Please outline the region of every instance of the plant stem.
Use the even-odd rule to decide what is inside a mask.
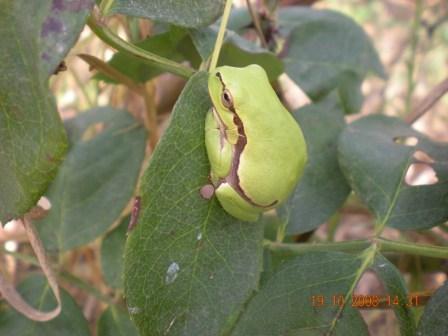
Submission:
[[[156,106],[155,97],[156,89],[154,81],[150,81],[142,85],[142,94],[144,101],[145,105],[145,109],[146,109],[144,118],[146,127],[149,131],[150,142],[150,146],[152,151],[154,150],[157,144],[159,137],[159,132],[157,126],[157,110]]]
[[[97,23],[94,17],[90,16],[88,19],[87,23],[91,30],[102,40],[110,46],[130,56],[153,66],[155,66],[167,71],[185,78],[188,78],[193,75],[195,71],[188,67],[152,53],[138,47],[124,40],[107,28]]]
[[[420,101],[420,102],[413,111],[413,112],[407,115],[405,120],[408,124],[412,124],[422,117],[425,113],[431,109],[433,105],[437,103],[448,91],[448,78],[447,78],[441,82],[436,86],[427,94],[425,98]]]
[[[106,295],[102,294],[100,291],[83,280],[77,277],[72,274],[65,271],[60,271],[57,275],[60,280],[64,280],[77,287],[81,289],[95,297],[101,301],[113,305],[118,304],[114,300]],[[19,260],[23,262],[28,263],[32,265],[40,267],[40,265],[38,261],[35,257],[17,252],[13,252],[3,249],[2,252],[6,254],[10,255]]]
[[[435,246],[424,244],[419,244],[407,242],[394,241],[382,238],[374,238],[372,239],[347,241],[330,243],[311,243],[297,244],[273,242],[268,240],[263,241],[263,245],[271,251],[279,253],[287,253],[295,255],[303,254],[308,252],[327,251],[354,252],[358,252],[363,250],[374,244],[378,244],[378,250],[385,252],[395,252],[435,258],[448,259],[448,247]]]
[[[140,93],[141,89],[139,85],[136,83],[129,77],[111,66],[107,63],[99,59],[94,56],[86,54],[79,54],[78,56],[92,68],[93,68],[99,72],[123,85],[127,86],[131,90],[137,93]]]
[[[363,258],[362,263],[356,272],[355,278],[352,283],[349,289],[344,297],[344,301],[345,303],[349,302],[352,295],[359,281],[364,273],[371,265],[374,260],[376,254],[378,250],[378,247],[375,243],[368,248],[364,250],[362,254]],[[345,307],[344,303],[338,310],[331,322],[330,327],[328,331],[325,336],[332,335],[337,323],[341,316]]]
[[[87,86],[83,83],[82,82],[78,75],[78,73],[71,68],[70,68],[69,72],[72,76],[76,83],[84,98],[86,102],[87,108],[91,108],[95,105],[91,98],[90,97],[88,92],[87,91]]]
[[[268,44],[265,37],[261,26],[260,19],[258,14],[253,7],[250,1],[251,0],[246,0],[246,3],[253,22],[256,29],[256,31],[260,39],[261,44],[264,48],[268,49]]]
[[[383,238],[377,238],[378,242],[380,246],[380,250],[384,252],[398,252],[410,254],[419,256],[423,256],[437,258],[448,259],[448,247],[433,246],[426,244],[421,244],[388,240]]]
[[[353,252],[359,252],[359,251],[367,248],[371,245],[371,241],[367,240],[358,240],[338,242],[326,243],[303,243],[299,244],[287,243],[274,242],[266,240],[262,243],[265,247],[274,252],[278,252],[296,254],[302,254],[307,252],[328,251]]]
[[[412,109],[412,98],[415,87],[414,77],[416,58],[418,42],[419,42],[419,31],[421,19],[422,9],[422,0],[416,0],[414,20],[413,21],[411,31],[411,54],[407,66],[408,70],[407,77],[407,84],[408,88],[405,100],[405,115],[409,115]]]
[[[59,279],[67,282],[74,286],[75,286],[98,299],[99,300],[109,304],[110,305],[115,305],[118,303],[113,300],[113,299],[106,295],[102,293],[96,288],[92,286],[83,280],[77,277],[72,274],[65,271],[63,271],[59,273]]]
[[[102,0],[99,7],[100,10],[100,14],[104,16],[105,14],[106,16],[108,12],[114,1],[115,0]]]
[[[329,219],[327,229],[328,230],[327,239],[328,241],[333,242],[334,240],[337,228],[340,223],[341,216],[340,212],[337,212]]]
[[[232,0],[226,0],[225,6],[218,34],[215,44],[210,64],[209,69],[210,72],[214,70],[215,69],[217,65],[220,52],[222,46],[227,24],[230,14],[232,2]]]

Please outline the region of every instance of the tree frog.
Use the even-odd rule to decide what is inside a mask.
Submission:
[[[206,185],[200,190],[203,198],[211,198],[214,193],[225,211],[237,218],[246,221],[256,221],[261,213],[276,207],[286,200],[295,187],[303,172],[307,159],[306,144],[301,129],[295,120],[282,104],[270,84],[266,72],[259,66],[254,64],[243,68],[223,66],[217,68],[209,74],[208,83],[209,94],[213,105],[207,114],[205,124],[205,144],[211,167],[210,178],[212,185]]]

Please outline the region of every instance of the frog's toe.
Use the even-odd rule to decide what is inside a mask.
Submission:
[[[202,187],[201,186],[200,193],[201,197],[208,200],[212,198],[215,192],[215,189],[213,185],[211,184],[207,184]]]

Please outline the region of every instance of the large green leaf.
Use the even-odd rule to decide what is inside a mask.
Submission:
[[[160,142],[144,175],[141,186],[141,212],[139,223],[128,236],[125,254],[125,291],[128,307],[141,335],[219,335],[232,326],[245,302],[257,286],[262,264],[262,251],[261,244],[263,228],[259,223],[240,222],[226,213],[215,199],[208,201],[201,198],[199,191],[202,186],[208,183],[209,166],[204,145],[204,133],[205,115],[211,104],[207,91],[207,75],[199,72],[190,79],[175,106],[170,125]]]
[[[426,306],[423,314],[419,323],[417,335],[422,336],[446,336],[448,333],[448,282],[445,282],[443,286],[438,289],[431,298]]]
[[[299,336],[312,335],[326,335],[331,330],[331,335],[368,335],[367,328],[359,312],[348,304],[340,316],[338,312],[340,305],[334,304],[333,297],[338,298],[349,290],[358,276],[357,272],[363,261],[361,257],[335,252],[322,252],[303,255],[286,262],[264,283],[260,289],[252,298],[240,319],[232,335],[236,336],[243,335],[271,336],[276,335],[295,335]],[[331,326],[336,318],[336,325]],[[321,297],[323,304],[319,305]]]
[[[43,1],[33,1],[37,7],[36,10],[46,9],[45,18],[42,26],[41,35],[41,41],[39,45],[43,62],[48,74],[51,75],[57,68],[59,64],[77,40],[85,24],[86,19],[94,5],[94,0],[49,0]],[[51,4],[51,7],[43,6],[43,3]]]
[[[125,241],[126,241],[128,225],[130,220],[130,216],[126,216],[115,229],[108,233],[103,239],[101,246],[101,266],[104,278],[108,285],[115,288],[123,288],[123,265]]]
[[[252,42],[240,36],[233,31],[227,30],[222,48],[219,56],[218,65],[226,65],[240,67],[246,66],[252,64],[258,64],[263,67],[266,71],[270,80],[273,81],[282,73],[284,69],[282,61],[269,51],[256,45]],[[218,26],[215,25],[210,27],[200,29],[190,30],[190,35],[195,46],[202,59],[205,61],[211,56],[218,33]]]
[[[339,161],[343,172],[354,190],[374,213],[380,226],[388,225],[400,229],[421,229],[430,228],[448,220],[448,167],[446,163],[448,159],[448,148],[446,144],[436,143],[411,128],[400,119],[378,115],[363,118],[347,126],[341,135],[339,142]],[[405,175],[410,165],[420,161],[412,155],[417,151],[422,151],[435,161],[426,163],[437,173],[438,180],[437,184],[416,186],[408,185],[405,181]],[[407,137],[415,137],[419,142],[414,146],[409,146],[398,142]]]
[[[213,22],[221,15],[223,8],[224,0],[185,0],[181,1],[165,0],[115,0],[110,9],[110,13],[118,13],[126,15],[146,18],[158,21],[166,22],[185,27],[198,27],[205,26]]]
[[[73,298],[64,290],[61,288],[62,312],[54,319],[47,322],[36,322],[28,319],[13,309],[1,307],[0,312],[0,335],[51,336],[85,336],[90,334],[88,324],[82,313],[81,309],[77,306]],[[56,301],[44,277],[35,275],[29,277],[19,285],[18,289],[26,301],[31,303],[35,307],[44,311],[53,309],[56,305]]]
[[[399,304],[393,304],[391,305],[395,312],[400,328],[400,336],[415,336],[416,324],[409,300],[405,283],[402,276],[396,267],[380,254],[377,254],[371,268],[380,278],[386,290],[386,295],[390,297],[392,303],[396,297]]]
[[[315,101],[337,87],[346,112],[351,113],[359,111],[362,100],[360,86],[367,73],[374,73],[384,78],[384,71],[377,54],[368,37],[360,26],[348,17],[333,11],[294,7],[286,7],[279,10],[279,24],[284,33],[289,34],[283,54],[287,74]]]
[[[94,120],[89,114],[103,114],[107,120],[107,114],[111,113],[116,116],[104,124],[104,130],[92,139],[74,143],[55,180],[46,194],[53,206],[47,216],[36,224],[45,246],[52,250],[67,250],[88,243],[102,234],[117,220],[121,212],[131,198],[134,190],[144,155],[146,132],[126,111],[118,111],[105,107],[95,109],[82,114],[79,118],[86,118]]]
[[[138,336],[138,332],[136,328],[130,319],[128,312],[119,309],[119,308],[113,306],[109,306],[103,313],[100,318],[98,322],[97,333],[98,336]]]
[[[339,98],[336,94],[331,94],[321,101],[317,103],[309,105],[294,112],[294,116],[302,128],[306,141],[308,153],[308,162],[303,176],[296,189],[285,205],[280,208],[280,215],[288,221],[287,234],[293,234],[302,233],[314,229],[325,221],[343,204],[349,193],[350,189],[339,167],[337,156],[337,140],[345,125],[342,107]]]
[[[52,97],[48,89],[47,81],[48,75],[46,66],[42,62],[40,52],[40,33],[45,11],[35,11],[37,2],[20,0],[16,1],[0,0],[0,31],[2,38],[2,45],[0,52],[0,221],[5,222],[12,218],[21,216],[34,206],[53,178],[66,150],[66,136]],[[47,9],[48,2],[39,5]],[[25,19],[32,13],[33,19]]]

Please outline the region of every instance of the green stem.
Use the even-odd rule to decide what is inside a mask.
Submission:
[[[412,107],[412,98],[415,87],[414,76],[416,59],[418,42],[419,42],[419,31],[421,19],[422,9],[422,0],[416,0],[415,13],[412,25],[411,32],[411,43],[410,50],[411,54],[407,66],[408,71],[407,74],[407,84],[408,88],[405,100],[405,115],[409,115],[411,111]]]
[[[329,219],[327,229],[328,230],[327,237],[328,241],[333,242],[334,240],[337,228],[340,222],[341,217],[340,212],[337,212]]]
[[[194,74],[194,70],[188,67],[152,53],[138,47],[122,39],[107,28],[97,23],[93,16],[90,16],[87,23],[90,28],[99,38],[112,47],[130,56],[153,66],[156,66],[164,70],[182,77],[188,78]]]
[[[349,289],[344,298],[344,303],[350,302],[350,299],[359,281],[364,273],[371,265],[373,261],[378,250],[378,247],[375,243],[368,248],[363,251],[362,256],[363,261],[359,268],[357,269],[355,277]],[[347,304],[343,304],[338,310],[335,316],[332,320],[330,327],[328,331],[325,336],[332,335],[337,323],[341,316],[346,305]]]
[[[323,243],[303,243],[299,244],[287,243],[274,242],[266,240],[262,243],[265,247],[274,252],[288,253],[295,254],[301,254],[309,252],[324,251],[356,252],[368,248],[372,243],[368,240],[356,240],[339,242]]]
[[[324,251],[357,252],[364,250],[377,242],[379,251],[386,252],[404,253],[435,258],[448,259],[448,247],[444,247],[413,243],[388,240],[383,238],[375,238],[370,240],[357,240],[329,243],[308,243],[300,244],[282,243],[265,240],[263,243],[264,246],[273,252],[286,253],[297,255],[309,252]]]
[[[435,258],[448,259],[448,248],[446,247],[434,246],[425,244],[421,244],[388,240],[383,238],[377,239],[380,246],[380,250],[384,252],[397,252],[410,254],[420,256],[432,257]]]
[[[103,16],[107,15],[114,1],[115,0],[102,0],[99,7],[100,11],[100,14]]]
[[[16,252],[12,252],[5,249],[3,249],[2,252],[4,253],[12,256],[18,260],[30,264],[34,266],[38,266],[39,267],[40,265],[36,258],[32,256]]]
[[[83,83],[82,82],[78,75],[78,73],[77,71],[73,71],[71,67],[70,69],[70,73],[74,79],[86,102],[88,106],[87,107],[87,108],[91,108],[95,105],[91,98],[90,97],[88,92],[87,91],[87,86]]]
[[[223,42],[226,29],[228,20],[230,15],[232,0],[226,0],[226,2],[218,34],[215,44],[210,64],[209,69],[210,73],[211,72],[215,69],[217,65],[220,52]]]

